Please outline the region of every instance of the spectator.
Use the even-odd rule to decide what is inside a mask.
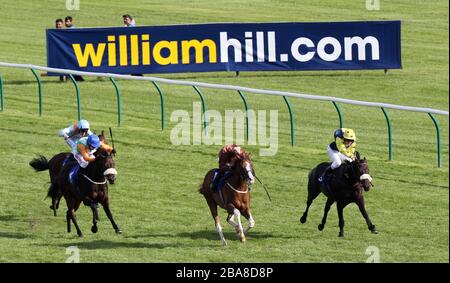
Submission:
[[[126,14],[122,16],[123,18],[124,26],[127,27],[135,27],[136,25],[135,21],[134,20],[129,14]]]
[[[64,23],[63,25],[63,20],[61,18],[57,18],[59,19],[56,19],[55,24],[55,28],[58,29],[63,29]],[[60,81],[64,81],[63,82],[67,81],[67,77],[63,75],[59,76]]]
[[[66,16],[65,19],[65,24],[66,28],[72,29],[70,28],[75,28],[75,26],[73,24],[73,18],[70,16]],[[81,76],[77,75],[73,75],[73,78],[77,81],[84,81],[84,78]]]
[[[124,26],[127,27],[135,27],[136,25],[135,21],[134,20],[129,14],[126,14],[122,16],[123,18]],[[133,76],[143,76],[143,74],[130,74]]]
[[[73,20],[71,16],[66,16],[65,19],[65,24],[66,28],[75,28],[75,26],[73,26]]]
[[[56,19],[55,24],[55,28],[58,29],[62,29],[63,27],[63,20],[61,18],[57,18],[59,19]]]

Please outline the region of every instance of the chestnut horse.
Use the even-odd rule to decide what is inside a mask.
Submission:
[[[82,233],[79,227],[76,218],[76,211],[79,207],[82,201],[88,197],[89,203],[93,213],[93,225],[91,229],[93,233],[97,233],[98,209],[98,203],[102,204],[103,207],[116,232],[120,235],[121,231],[114,221],[109,206],[108,187],[107,180],[113,185],[117,173],[114,161],[109,153],[100,151],[95,152],[96,159],[85,168],[79,170],[77,186],[72,185],[69,180],[69,175],[71,170],[76,163],[72,157],[69,161],[62,165],[69,153],[61,153],[56,155],[49,161],[43,156],[33,159],[29,164],[37,171],[49,170],[51,183],[48,194],[52,199],[52,206],[55,216],[61,196],[65,197],[68,208],[66,215],[68,233],[71,229],[71,221],[73,221],[76,228],[78,236],[82,237]],[[102,142],[107,143],[102,131],[102,133],[99,137]]]
[[[240,154],[237,154],[235,164],[231,169],[231,173],[222,186],[215,191],[210,187],[213,180],[216,169],[210,170],[206,175],[199,191],[205,198],[215,222],[215,226],[223,245],[228,245],[224,237],[220,220],[218,215],[217,206],[219,206],[228,212],[227,222],[234,227],[241,242],[246,242],[245,234],[256,224],[250,211],[250,198],[249,185],[254,182],[254,172],[249,154],[242,150]],[[248,220],[248,228],[243,229],[240,217],[242,215]]]
[[[331,163],[321,163],[309,172],[307,207],[299,221],[304,224],[307,219],[308,210],[314,199],[322,192],[327,198],[324,213],[321,224],[318,225],[318,230],[323,231],[326,221],[327,215],[332,204],[337,201],[337,209],[339,220],[339,229],[340,227],[339,237],[344,237],[344,226],[343,209],[349,204],[353,202],[357,203],[359,209],[367,224],[368,228],[372,233],[377,234],[378,232],[368,216],[365,206],[362,190],[367,191],[373,186],[366,158],[361,159],[358,152],[355,161],[345,164],[334,170],[334,175],[329,182],[329,189],[323,188],[325,187],[317,180]]]

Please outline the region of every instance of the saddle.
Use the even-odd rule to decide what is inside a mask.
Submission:
[[[232,172],[231,170],[228,170],[224,172],[222,172],[218,169],[215,169],[214,171],[214,175],[213,180],[211,184],[211,187],[214,192],[216,192],[222,189],[225,184],[226,180],[231,176]]]
[[[72,185],[77,186],[78,176],[78,172],[80,168],[80,165],[77,163],[75,163],[73,167],[71,169],[69,173],[69,181]]]
[[[327,191],[330,196],[334,196],[333,195],[330,185],[332,180],[335,176],[334,171],[330,172],[332,173],[324,174],[325,175],[321,178],[319,178],[319,183],[322,188],[326,191]]]

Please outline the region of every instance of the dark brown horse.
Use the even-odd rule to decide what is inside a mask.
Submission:
[[[220,236],[223,245],[228,245],[224,237],[220,220],[218,215],[217,206],[219,206],[228,212],[227,222],[234,227],[241,242],[246,241],[245,234],[256,224],[251,214],[250,207],[250,200],[249,185],[254,182],[254,173],[250,157],[246,152],[242,151],[237,156],[235,164],[232,168],[232,172],[221,187],[214,191],[211,187],[215,172],[215,169],[210,170],[206,175],[199,191],[205,198],[215,222],[216,229]],[[248,227],[244,232],[240,217],[242,214],[248,221]]]
[[[107,181],[113,184],[117,173],[114,168],[115,166],[113,158],[108,152],[98,151],[95,153],[96,159],[85,168],[79,170],[77,186],[72,185],[69,180],[69,175],[71,170],[77,161],[70,161],[62,165],[68,153],[62,153],[55,155],[49,162],[42,156],[31,161],[30,164],[36,171],[43,171],[49,169],[50,173],[51,184],[49,189],[48,196],[52,197],[52,204],[55,215],[61,196],[65,197],[68,208],[66,215],[68,233],[71,229],[71,221],[73,221],[77,230],[77,234],[81,237],[82,233],[78,225],[76,217],[76,212],[82,201],[88,199],[93,213],[93,225],[91,229],[93,233],[97,233],[98,209],[98,202],[102,205],[117,234],[122,232],[114,221],[109,207],[108,186]],[[107,143],[103,133],[99,137],[101,141]]]
[[[334,175],[329,182],[329,188],[327,189],[317,180],[331,163],[321,163],[309,173],[308,190],[307,207],[299,221],[304,224],[307,219],[308,210],[315,198],[322,192],[327,196],[324,213],[321,224],[318,225],[318,230],[323,231],[326,221],[327,215],[332,204],[337,201],[337,210],[339,219],[340,237],[344,237],[344,224],[343,209],[349,204],[353,202],[357,204],[359,209],[367,224],[368,228],[372,233],[377,234],[378,232],[372,223],[366,211],[362,190],[369,191],[372,179],[369,174],[369,170],[366,158],[360,159],[359,153],[357,153],[356,160],[348,164],[344,164],[335,170]]]

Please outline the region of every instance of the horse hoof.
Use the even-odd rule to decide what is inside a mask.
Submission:
[[[370,231],[372,232],[370,233],[374,234],[378,234],[378,230],[374,229]]]
[[[318,230],[321,231],[324,229],[324,225],[320,224],[318,226]]]
[[[79,236],[77,237],[82,238],[83,236],[83,234],[81,233],[77,235]]]
[[[240,240],[242,243],[246,242],[246,238],[245,237],[241,237],[243,238],[240,238]]]
[[[222,244],[223,246],[227,246],[227,242],[226,241],[222,241]]]
[[[118,229],[115,230],[116,234],[122,234],[122,230]]]
[[[97,233],[98,230],[97,226],[92,226],[91,229],[92,234],[93,233]]]
[[[340,232],[339,235],[339,237],[344,237],[344,233],[342,232]]]
[[[307,218],[306,216],[302,216],[300,219],[300,223],[302,223],[302,224],[306,222]]]

